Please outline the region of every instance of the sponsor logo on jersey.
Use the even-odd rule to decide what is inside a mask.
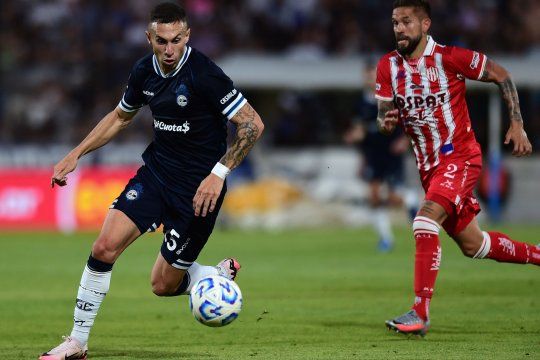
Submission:
[[[445,103],[447,94],[444,90],[435,94],[419,95],[421,94],[406,97],[399,95],[396,96],[396,102],[399,108],[409,110],[414,109],[418,109],[433,108],[442,104]]]
[[[147,90],[143,90],[143,94],[149,96],[153,96],[156,95],[152,92]]]
[[[470,64],[470,68],[474,70],[475,69],[478,67],[480,60],[480,55],[479,53],[475,51],[473,54],[473,56],[472,60]]]
[[[220,101],[220,102],[222,105],[224,104],[234,96],[237,94],[237,90],[235,89],[233,89],[233,90],[223,97]]]
[[[428,79],[432,82],[437,82],[439,78],[438,68],[430,67],[426,69],[426,74]]]
[[[174,132],[180,132],[187,133],[190,129],[190,124],[187,120],[181,125],[171,124],[167,124],[161,121],[155,120],[154,118],[154,128],[160,130]]]

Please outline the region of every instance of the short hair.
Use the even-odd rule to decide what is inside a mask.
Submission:
[[[415,9],[419,9],[423,11],[428,18],[431,18],[431,7],[428,1],[426,0],[395,0],[393,4],[393,9],[395,9],[401,7],[414,7]]]
[[[150,16],[150,23],[154,22],[167,24],[177,22],[185,22],[187,25],[187,20],[186,13],[183,7],[175,3],[171,2],[162,2],[154,7],[151,11]]]

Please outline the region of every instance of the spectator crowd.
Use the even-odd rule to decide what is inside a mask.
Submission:
[[[10,144],[43,142],[75,144],[108,111],[116,105],[122,93],[132,62],[149,51],[144,32],[150,8],[157,2],[145,0],[19,0],[0,2],[0,144]],[[384,53],[394,47],[390,18],[392,1],[363,0],[186,0],[180,2],[185,6],[192,31],[191,45],[215,59],[235,53],[246,54],[271,55],[301,59],[320,59]],[[440,42],[480,49],[489,54],[505,54],[528,55],[540,51],[540,1],[534,0],[432,0],[433,16],[432,34]],[[277,120],[275,129],[279,132],[280,126],[297,127],[300,134],[306,134],[301,127],[310,125],[310,119],[293,115],[302,102],[316,104],[315,94],[293,99],[285,93],[277,103],[285,110],[280,116],[294,116],[282,124]],[[121,141],[140,140],[150,132],[148,123],[139,122],[122,136]],[[319,136],[301,140],[308,143],[313,138],[331,141],[332,137]],[[328,122],[334,115],[331,108],[323,113]],[[280,137],[275,135],[275,143],[279,145]],[[323,125],[320,131],[329,131]]]

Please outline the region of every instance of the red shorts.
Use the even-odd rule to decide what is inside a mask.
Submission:
[[[445,231],[451,236],[459,234],[474,218],[480,211],[480,207],[478,202],[472,193],[480,176],[482,165],[482,159],[481,154],[465,154],[444,157],[436,167],[426,172],[422,171],[420,173],[423,188],[426,194],[425,199],[435,202],[443,207],[448,215],[447,219],[442,224]]]

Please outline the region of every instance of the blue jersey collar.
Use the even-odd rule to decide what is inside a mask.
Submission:
[[[188,46],[186,45],[185,49],[180,61],[179,62],[175,69],[167,74],[163,73],[163,72],[159,65],[156,55],[154,53],[152,60],[153,65],[155,73],[158,75],[164,78],[168,78],[173,77],[178,74],[182,67],[187,61],[192,49]]]

